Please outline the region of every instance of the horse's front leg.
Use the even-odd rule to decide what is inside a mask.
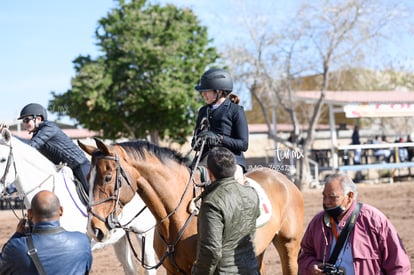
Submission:
[[[145,244],[143,242],[143,235],[139,234],[135,234],[138,240],[139,246],[141,248],[145,245],[144,250],[144,262],[147,269],[143,272],[147,275],[156,275],[156,269],[151,267],[155,267],[157,264],[157,258],[153,247],[154,233],[154,229],[152,229],[145,233],[144,238],[145,236]]]
[[[265,250],[262,254],[258,255],[257,254],[258,265],[259,263],[260,273],[261,275],[265,275],[265,269],[264,260],[264,256]]]
[[[135,260],[135,256],[133,254],[128,240],[126,235],[123,236],[123,237],[119,239],[116,243],[113,244],[116,256],[121,263],[123,268],[124,272],[125,275],[134,275],[139,274],[139,269]]]

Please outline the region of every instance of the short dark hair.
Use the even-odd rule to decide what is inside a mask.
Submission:
[[[236,164],[234,155],[231,151],[224,147],[213,147],[209,152],[207,159],[207,168],[209,169],[216,179],[219,179],[234,176],[236,169]]]
[[[33,215],[35,215],[43,219],[49,219],[54,217],[59,214],[60,206],[60,202],[57,196],[51,192],[50,193],[52,194],[47,194],[45,195],[41,193],[49,193],[49,191],[44,190],[39,192],[33,197],[33,198],[31,202],[31,208]]]

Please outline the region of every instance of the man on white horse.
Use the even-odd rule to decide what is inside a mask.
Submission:
[[[51,161],[55,164],[66,163],[72,170],[74,175],[82,185],[87,194],[89,189],[89,185],[86,177],[90,168],[90,163],[81,149],[53,122],[47,120],[47,111],[42,105],[35,103],[31,103],[22,108],[18,119],[23,121],[23,125],[26,130],[33,135],[29,143],[29,145],[37,149]]]

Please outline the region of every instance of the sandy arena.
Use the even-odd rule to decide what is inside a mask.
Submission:
[[[358,185],[359,197],[359,201],[373,205],[379,209],[387,215],[397,229],[410,258],[413,267],[414,261],[414,239],[412,235],[414,224],[414,182],[400,182],[402,183],[384,184],[364,184]],[[112,246],[93,252],[94,260],[91,274],[123,274],[122,268],[115,256]],[[305,227],[314,214],[321,210],[321,189],[309,189],[303,191],[305,202]],[[12,212],[8,210],[0,211],[0,246],[4,244],[14,231],[17,221]],[[265,259],[266,274],[278,275],[281,274],[281,270],[279,258],[276,251],[273,246],[268,248]],[[157,274],[166,274],[162,267],[157,270]]]

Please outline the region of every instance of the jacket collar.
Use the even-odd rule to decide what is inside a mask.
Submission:
[[[205,191],[203,192],[203,196],[211,192],[217,188],[218,186],[228,184],[232,182],[233,179],[234,181],[234,177],[226,177],[228,178],[223,178],[215,181],[213,182],[209,185],[205,187]]]
[[[351,215],[356,206],[357,202],[358,201],[354,200],[353,201],[350,207],[346,210],[345,214],[341,220],[339,221],[338,226],[339,228],[343,228],[345,226],[346,222]],[[330,217],[325,212],[323,216],[324,223],[326,226],[330,228],[331,226],[330,221]]]

